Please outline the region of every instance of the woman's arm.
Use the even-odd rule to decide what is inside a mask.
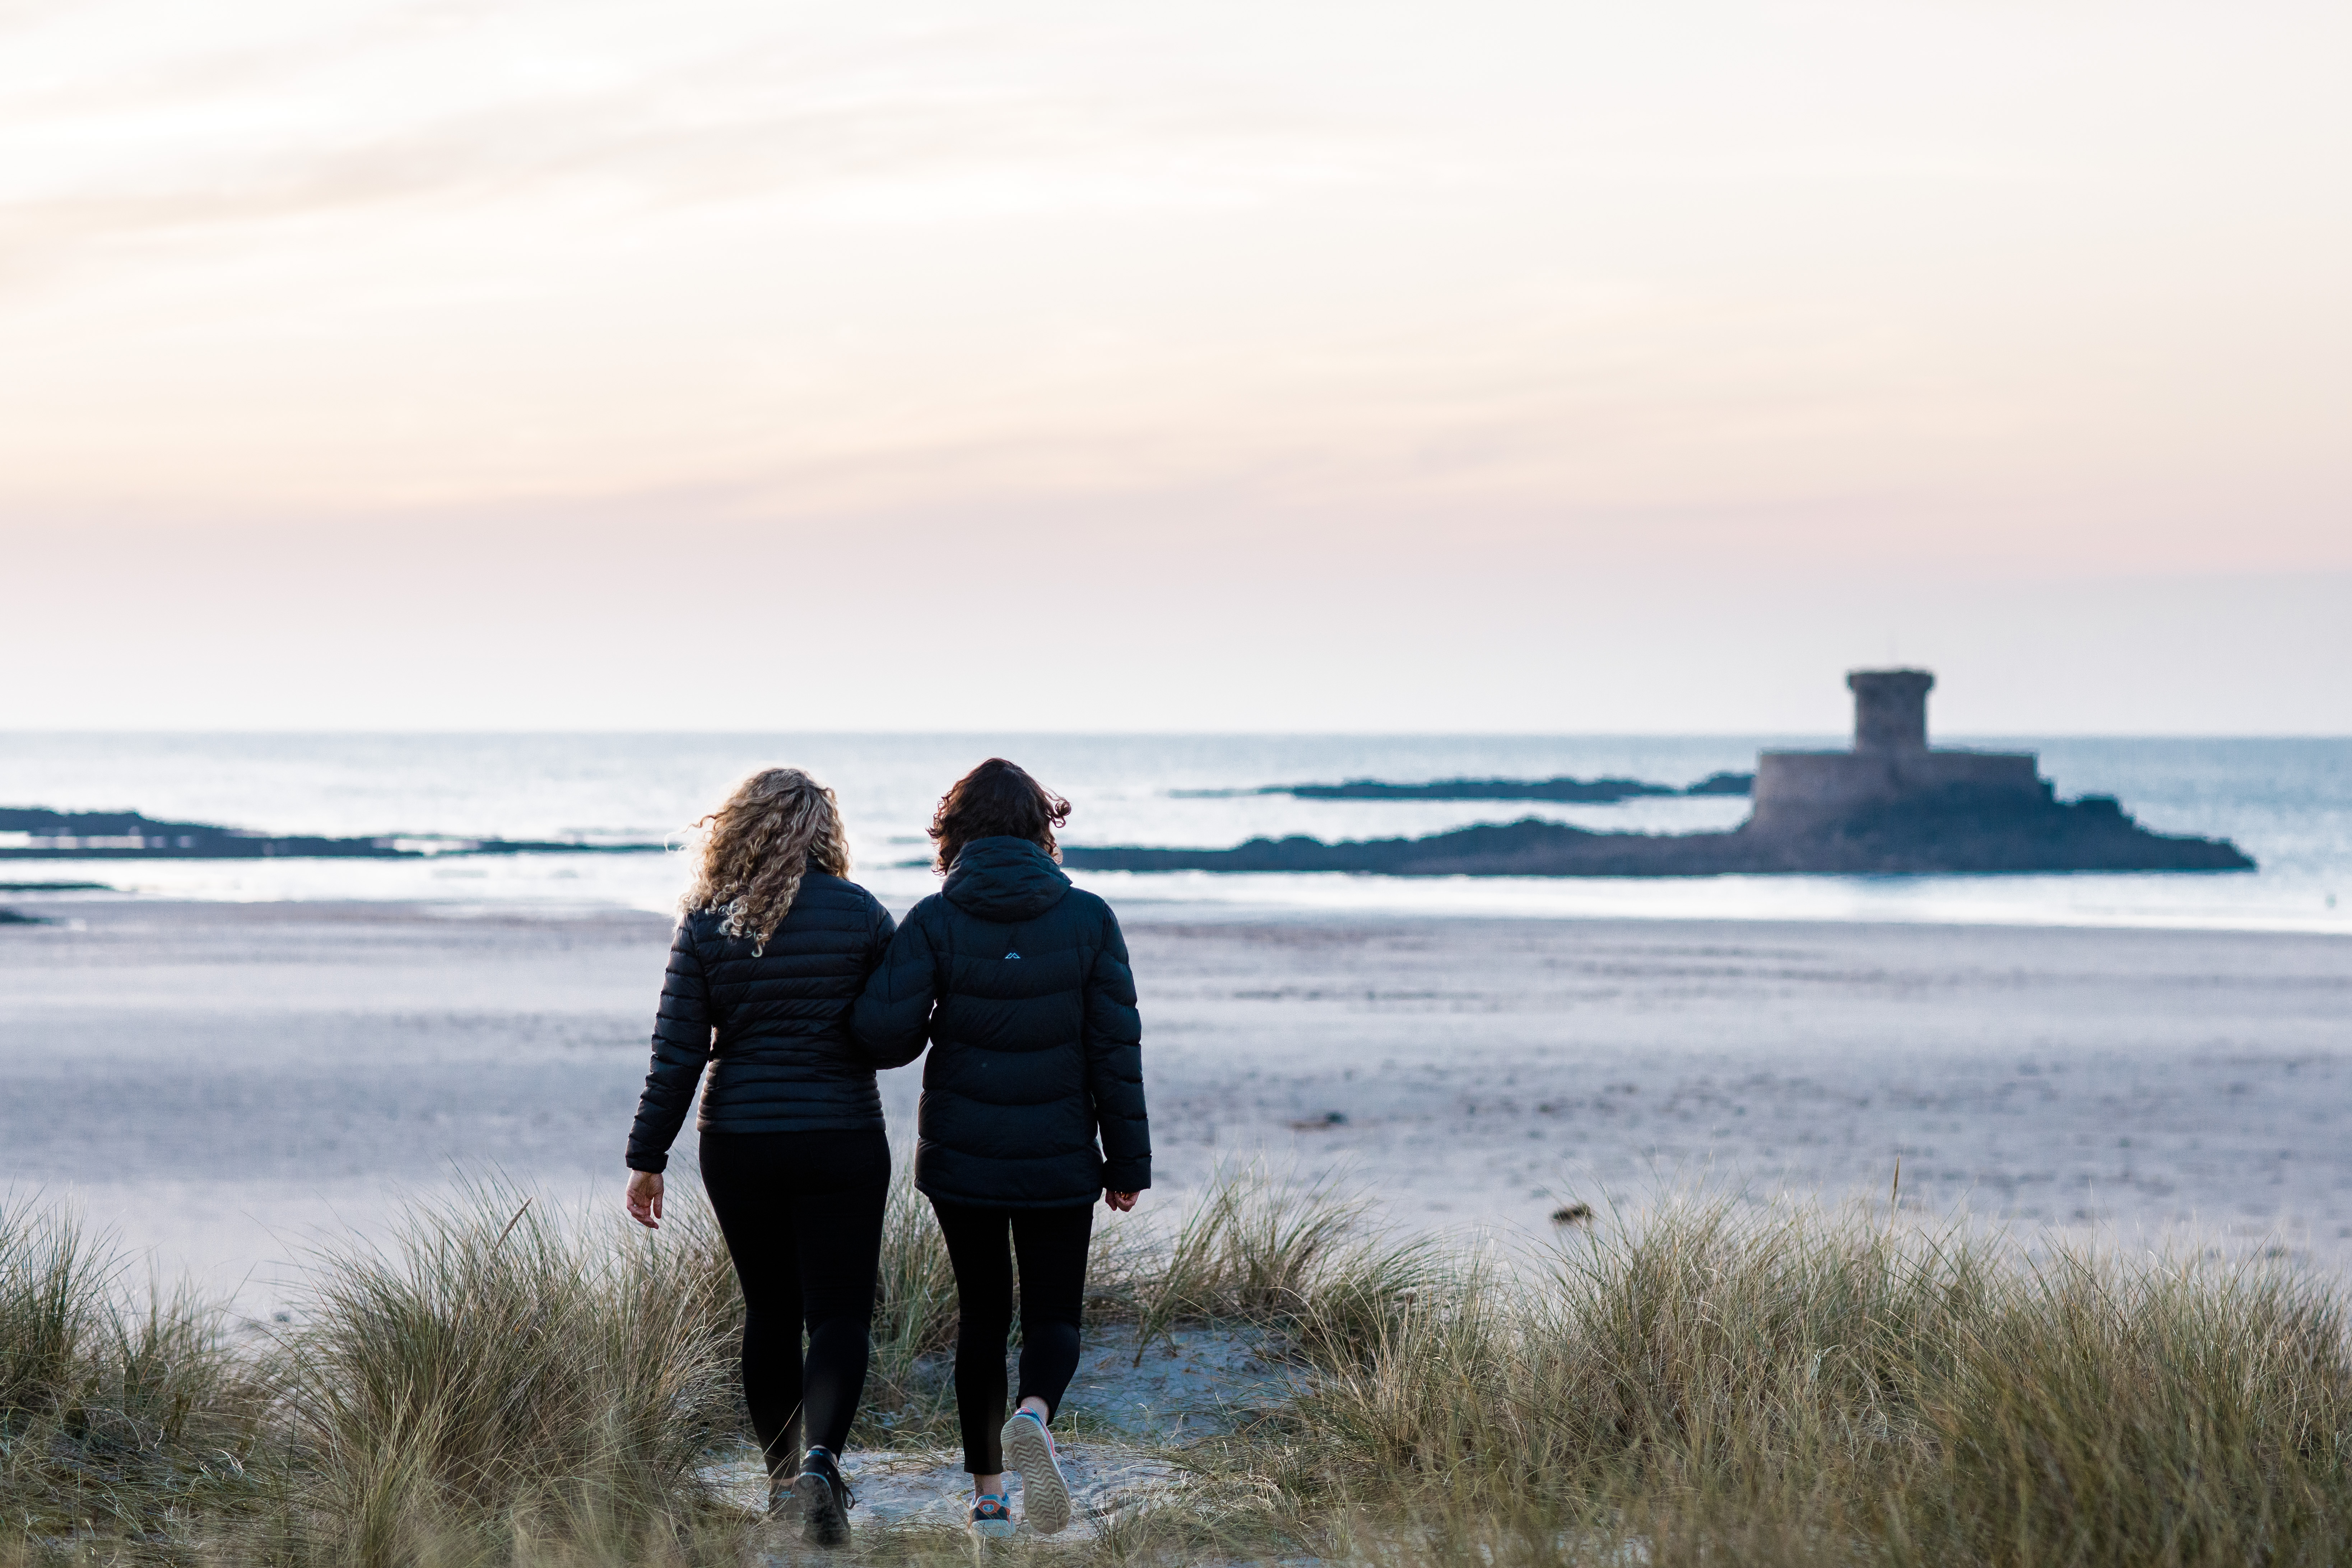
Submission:
[[[936,956],[920,905],[893,934],[879,967],[873,972],[850,1014],[850,1034],[871,1065],[879,1068],[898,1068],[915,1059],[926,1047],[936,987]]]
[[[658,1173],[666,1169],[668,1152],[689,1110],[697,1083],[710,1055],[711,1035],[706,979],[692,938],[690,921],[681,921],[672,944],[652,1038],[651,1064],[627,1145],[626,1164],[634,1171]]]
[[[1108,1193],[1128,1196],[1129,1202],[1113,1207],[1132,1208],[1132,1195],[1150,1186],[1150,1150],[1140,1056],[1140,1020],[1128,951],[1115,915],[1105,906],[1103,933],[1087,982],[1085,1037],[1087,1078],[1105,1161],[1103,1181]]]
[[[864,978],[869,981],[887,960],[896,931],[896,923],[885,906],[868,893],[869,929],[862,965]]]

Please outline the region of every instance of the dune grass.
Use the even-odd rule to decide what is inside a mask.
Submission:
[[[292,1449],[302,1457],[292,1490],[323,1542],[347,1562],[390,1563],[414,1558],[420,1535],[445,1537],[452,1520],[554,1514],[623,1525],[660,1517],[693,1490],[692,1473],[713,1446],[735,1430],[731,1279],[706,1214],[685,1205],[664,1237],[563,1224],[526,1194],[488,1185],[445,1208],[419,1208],[390,1247],[328,1255],[315,1261],[311,1309],[266,1363]]]
[[[263,1439],[267,1397],[252,1363],[231,1354],[223,1316],[184,1292],[131,1291],[118,1259],[82,1233],[68,1215],[13,1201],[0,1205],[0,1537],[68,1533],[139,1536],[201,1514],[236,1515],[262,1496],[248,1464]]]
[[[1150,1343],[1181,1323],[1255,1323],[1300,1363],[1307,1392],[1258,1426],[1185,1450],[1198,1481],[1181,1501],[1123,1522],[1094,1543],[1024,1542],[1016,1555],[1125,1563],[1299,1558],[1416,1563],[2311,1564],[2352,1562],[2352,1361],[2343,1305],[2326,1287],[2282,1269],[2066,1255],[2033,1262],[1995,1237],[1811,1209],[1681,1201],[1616,1217],[1532,1260],[1383,1242],[1346,1196],[1238,1168],[1160,1225],[1104,1226],[1087,1307]],[[696,1470],[744,1436],[732,1369],[740,1307],[716,1231],[689,1199],[656,1236],[551,1213],[521,1193],[487,1185],[444,1207],[418,1209],[394,1241],[318,1258],[310,1309],[273,1336],[233,1338],[220,1314],[181,1294],[131,1296],[118,1263],[55,1213],[18,1205],[0,1215],[0,1561],[411,1564],[737,1563],[776,1544],[701,1486]],[[926,1205],[904,1189],[890,1207],[864,1443],[939,1444],[952,1417],[944,1369],[955,1326],[952,1282]],[[885,1531],[856,1554],[897,1563],[963,1556],[959,1543]]]
[[[853,1445],[873,1447],[953,1441],[955,1412],[946,1358],[953,1348],[958,1321],[957,1295],[948,1253],[929,1205],[901,1170],[887,1206],[866,1402],[849,1440]]]
[[[1325,1184],[1301,1184],[1272,1175],[1262,1163],[1222,1167],[1169,1232],[1126,1244],[1113,1257],[1098,1260],[1094,1289],[1103,1315],[1132,1318],[1137,1328],[1138,1355],[1181,1321],[1249,1321],[1279,1326],[1318,1356],[1343,1359],[1370,1344],[1407,1305],[1444,1284],[1454,1261],[1427,1239],[1383,1244],[1369,1228],[1367,1202]]]
[[[1360,1361],[1328,1360],[1280,1451],[1257,1458],[1328,1516],[1407,1521],[1442,1552],[1603,1557],[1638,1541],[1643,1561],[2031,1564],[2324,1563],[2352,1561],[2352,1376],[2342,1306],[2323,1289],[2277,1270],[2060,1257],[2036,1266],[1993,1240],[1790,1209],[1759,1222],[1719,1203],[1677,1205],[1570,1247],[1535,1279],[1469,1267],[1447,1291],[1414,1301]]]

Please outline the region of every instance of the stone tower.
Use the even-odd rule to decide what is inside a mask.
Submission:
[[[1885,750],[1924,750],[1927,746],[1926,699],[1936,679],[1930,672],[1913,669],[1856,670],[1849,673],[1845,681],[1854,697],[1854,748],[1857,752]]]
[[[1936,679],[1924,669],[1853,670],[1845,678],[1855,700],[1853,749],[1844,752],[1764,752],[1759,757],[1748,830],[1765,836],[1819,832],[1862,813],[1932,797],[1945,806],[1964,796],[1997,805],[2001,798],[2049,798],[2050,786],[2039,778],[2033,754],[1930,749],[1927,739],[1926,699]]]

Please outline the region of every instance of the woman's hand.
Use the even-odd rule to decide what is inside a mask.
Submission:
[[[625,1203],[629,1215],[648,1229],[656,1229],[663,1214],[664,1177],[659,1172],[633,1171],[627,1184]]]
[[[1120,1192],[1106,1191],[1104,1200],[1108,1207],[1116,1212],[1125,1213],[1132,1211],[1140,1194],[1135,1192]]]

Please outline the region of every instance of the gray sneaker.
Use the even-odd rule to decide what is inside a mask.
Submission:
[[[1033,1412],[1022,1409],[1005,1422],[1001,1436],[1006,1468],[1022,1474],[1024,1520],[1033,1531],[1045,1534],[1057,1533],[1068,1525],[1071,1510],[1070,1496],[1052,1437],[1044,1421]]]

